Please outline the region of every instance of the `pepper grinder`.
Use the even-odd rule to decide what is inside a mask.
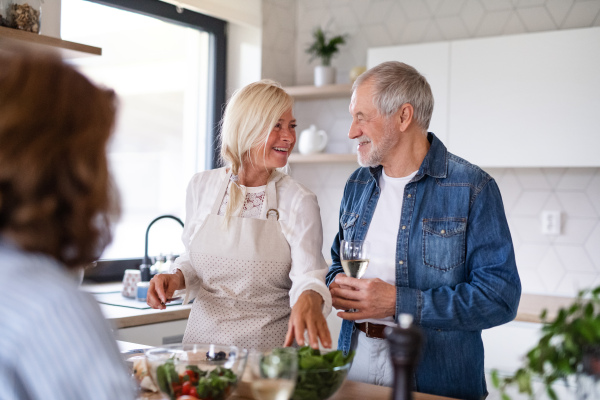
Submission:
[[[421,329],[413,325],[413,317],[409,314],[400,314],[399,319],[399,325],[396,327],[387,327],[384,332],[389,345],[395,376],[392,400],[412,400],[413,384],[414,371],[416,367],[424,339]]]

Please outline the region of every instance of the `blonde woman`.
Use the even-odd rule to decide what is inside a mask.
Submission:
[[[186,252],[174,262],[173,273],[158,275],[151,280],[147,303],[154,308],[163,309],[176,290],[185,289],[185,303],[195,297],[183,341],[230,344],[247,348],[266,349],[283,345],[304,344],[306,330],[311,347],[317,348],[320,341],[324,347],[331,347],[331,339],[325,318],[331,308],[331,297],[324,282],[327,266],[322,255],[322,228],[318,203],[314,194],[277,169],[285,166],[296,141],[296,121],[292,114],[293,101],[280,85],[272,81],[264,80],[246,86],[234,94],[227,106],[221,128],[221,155],[227,167],[195,174],[188,187],[186,221],[183,236]]]

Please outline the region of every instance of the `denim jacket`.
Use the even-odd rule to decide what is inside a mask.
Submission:
[[[482,399],[487,395],[484,371],[484,351],[480,331],[511,321],[516,315],[521,293],[521,285],[515,261],[514,250],[498,186],[490,176],[478,167],[450,153],[436,136],[429,132],[430,148],[417,173],[405,188],[401,219],[396,240],[396,281],[397,293],[395,317],[396,322],[401,313],[409,313],[423,330],[425,341],[414,379],[415,391],[463,399]],[[342,239],[365,239],[380,193],[379,182],[382,166],[374,168],[360,168],[351,175],[346,184],[339,214],[339,231],[334,240],[331,251],[333,262],[326,279],[328,286],[342,270],[339,257],[339,246]],[[347,353],[350,349],[354,323],[344,319],[337,347]]]

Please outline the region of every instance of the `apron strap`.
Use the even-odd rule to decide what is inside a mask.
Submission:
[[[267,219],[275,218],[275,220],[279,220],[279,213],[277,209],[277,203],[276,186],[275,182],[272,178],[268,183],[266,189],[266,202],[267,210],[266,215]]]
[[[219,211],[221,205],[226,191],[229,184],[232,174],[233,173],[229,172],[226,179],[224,179],[219,190],[217,197],[214,204],[213,205],[212,209],[211,214],[217,215]]]

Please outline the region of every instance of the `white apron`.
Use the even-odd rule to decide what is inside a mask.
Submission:
[[[278,219],[275,181],[271,179],[266,186],[266,219],[231,217],[228,228],[224,228],[225,216],[217,215],[230,179],[225,179],[211,211],[194,237],[189,248],[190,261],[201,280],[201,288],[196,295],[183,339],[183,343],[212,343],[237,346],[244,348],[268,349],[283,346],[290,316],[289,292],[292,283],[289,275],[291,267],[291,254],[289,245],[282,232]]]

